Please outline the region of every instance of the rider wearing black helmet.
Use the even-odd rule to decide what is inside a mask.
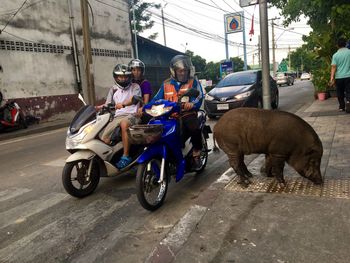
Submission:
[[[202,143],[201,132],[199,126],[199,122],[197,118],[197,113],[203,101],[203,93],[202,88],[197,78],[194,77],[195,70],[192,64],[190,57],[183,55],[177,55],[171,59],[169,67],[170,67],[171,78],[165,80],[157,93],[152,100],[153,101],[160,99],[164,99],[176,102],[178,102],[178,98],[188,90],[192,88],[198,90],[201,94],[196,98],[191,98],[191,101],[184,103],[181,115],[184,137],[191,137],[191,141],[193,145],[193,168],[195,169],[201,167],[200,159],[200,155],[202,147]]]
[[[109,92],[106,100],[106,104],[113,102],[115,103],[115,110],[116,108],[114,119],[107,126],[104,131],[102,135],[102,139],[105,143],[109,144],[111,135],[116,127],[120,126],[122,135],[123,149],[123,155],[117,164],[116,163],[117,168],[122,169],[131,163],[132,159],[129,157],[129,153],[130,145],[128,139],[127,131],[128,127],[135,124],[139,122],[139,118],[136,116],[138,105],[132,105],[132,98],[134,95],[141,96],[141,90],[138,84],[131,82],[131,73],[130,69],[127,65],[123,64],[117,64],[114,68],[113,73],[113,77],[115,81],[115,85],[112,86]],[[102,108],[99,105],[98,108]]]

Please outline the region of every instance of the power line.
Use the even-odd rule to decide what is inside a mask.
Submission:
[[[16,16],[26,3],[28,1],[26,0],[22,3],[22,4],[13,15],[7,22],[3,28],[4,29],[0,30],[0,35],[3,30],[4,32],[4,30],[13,18]]]

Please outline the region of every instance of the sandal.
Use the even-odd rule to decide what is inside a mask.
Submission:
[[[116,165],[117,168],[121,170],[122,169],[123,169],[129,165],[132,161],[132,158],[128,156],[122,156],[121,158]]]

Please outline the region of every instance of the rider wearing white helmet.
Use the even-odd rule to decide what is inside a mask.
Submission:
[[[115,84],[110,90],[106,100],[106,104],[113,102],[115,103],[115,110],[116,108],[114,119],[107,126],[104,131],[102,135],[102,139],[105,143],[109,144],[111,140],[111,136],[116,127],[120,126],[122,135],[123,149],[123,155],[119,161],[116,165],[118,169],[122,169],[131,163],[132,160],[130,156],[129,156],[130,144],[128,139],[127,130],[130,126],[135,124],[139,122],[139,118],[136,116],[138,105],[132,105],[132,98],[134,95],[141,96],[141,90],[138,84],[131,82],[131,73],[130,69],[127,65],[123,64],[117,64],[114,68],[113,73],[113,77],[115,81]]]

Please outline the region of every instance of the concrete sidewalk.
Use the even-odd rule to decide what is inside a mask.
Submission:
[[[288,262],[349,262],[350,254],[349,246],[350,242],[350,115],[337,110],[338,106],[336,98],[332,98],[325,101],[315,101],[299,110],[297,114],[310,123],[319,135],[323,144],[324,152],[321,168],[325,181],[324,186],[316,186],[307,180],[300,177],[294,170],[287,166],[284,171],[287,187],[283,189],[279,187],[273,178],[262,177],[259,173],[260,167],[265,157],[261,155],[256,158],[246,158],[248,169],[255,175],[253,184],[246,189],[242,189],[237,183],[236,175],[232,169],[227,170],[222,176],[199,196],[196,203],[159,244],[149,256],[147,262],[275,262],[279,263]]]

